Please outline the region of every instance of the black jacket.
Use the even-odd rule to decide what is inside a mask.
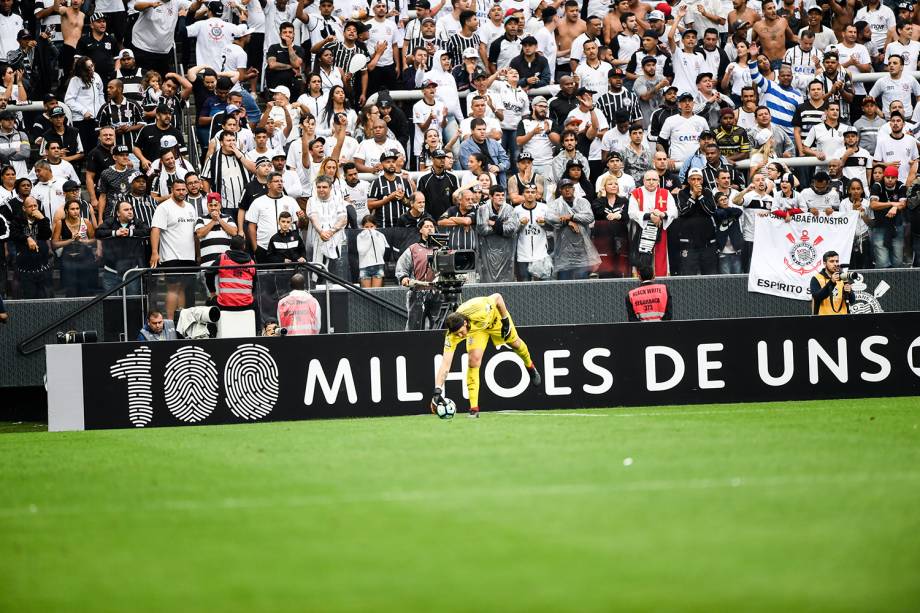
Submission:
[[[122,228],[122,224],[113,216],[105,219],[96,231],[95,237],[103,241],[103,266],[108,270],[121,274],[134,267],[143,267],[145,263],[147,241],[150,234],[150,229],[147,224],[139,220],[133,220],[125,226],[129,231],[129,235],[125,237],[115,235],[116,231]]]
[[[284,234],[280,232],[274,234],[269,241],[269,247],[267,251],[267,257],[266,261],[272,263],[282,263],[286,260],[293,262],[306,257],[305,246],[300,234],[295,229],[291,229],[288,233]]]
[[[50,219],[45,217],[30,225],[24,217],[18,217],[13,220],[11,231],[11,237],[17,249],[18,254],[16,259],[18,271],[27,272],[37,272],[47,269],[49,265],[50,248],[49,244],[52,234]],[[28,246],[28,238],[35,240],[38,246],[38,251],[31,251]]]
[[[713,215],[716,225],[716,231],[715,235],[717,248],[721,251],[725,246],[729,238],[736,251],[740,251],[744,245],[743,235],[741,229],[740,219],[743,213],[743,209],[736,206],[730,206],[726,208],[717,208]]]
[[[699,198],[691,195],[689,185],[679,191],[675,199],[679,214],[678,238],[688,240],[691,248],[702,247],[712,242],[715,237],[715,230],[713,218],[716,207],[712,193],[704,188]]]

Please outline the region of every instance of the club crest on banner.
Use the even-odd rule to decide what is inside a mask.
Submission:
[[[872,294],[868,292],[868,287],[864,280],[863,275],[855,273],[852,285],[855,301],[849,308],[851,314],[883,313],[884,311],[879,300],[890,288],[889,284],[884,281],[879,282]]]
[[[787,256],[784,260],[785,265],[792,271],[800,275],[807,275],[812,273],[820,267],[822,259],[819,256],[817,248],[824,240],[820,235],[812,241],[810,236],[808,230],[802,230],[798,241],[791,232],[786,234],[786,238],[791,244]]]

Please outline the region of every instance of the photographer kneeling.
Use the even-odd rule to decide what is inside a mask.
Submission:
[[[814,315],[836,315],[849,314],[849,307],[855,300],[848,273],[841,275],[839,257],[838,253],[834,251],[828,251],[823,256],[824,268],[811,279],[810,286],[812,301],[812,311]]]

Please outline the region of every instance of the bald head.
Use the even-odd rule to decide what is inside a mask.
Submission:
[[[291,276],[289,284],[292,290],[304,290],[306,286],[306,280],[304,275],[300,273],[296,273]]]

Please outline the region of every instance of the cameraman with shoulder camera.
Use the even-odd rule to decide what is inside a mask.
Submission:
[[[814,315],[838,315],[849,314],[849,305],[855,303],[855,298],[848,273],[841,274],[838,252],[828,251],[823,256],[824,268],[811,279],[810,290],[812,298],[812,311]]]
[[[430,239],[436,228],[434,220],[426,215],[418,222],[419,240],[404,251],[398,260],[396,266],[396,278],[402,286],[409,288],[406,298],[406,305],[408,312],[406,330],[421,330],[435,327],[442,300],[441,292],[431,284],[435,278],[435,272],[430,264],[430,259],[439,245]]]

